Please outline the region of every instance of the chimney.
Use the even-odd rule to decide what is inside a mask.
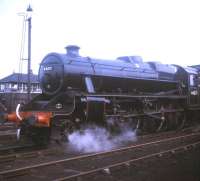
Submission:
[[[66,47],[65,48],[67,52],[67,55],[70,56],[75,57],[79,56],[79,51],[80,47],[75,45],[70,45]]]

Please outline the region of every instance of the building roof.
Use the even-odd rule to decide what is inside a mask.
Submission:
[[[5,77],[4,78],[0,80],[0,83],[25,83],[29,82],[26,80],[28,79],[27,74],[15,73],[14,73],[10,75]],[[39,83],[38,79],[38,75],[32,74],[31,74],[30,78],[30,82],[33,83]]]

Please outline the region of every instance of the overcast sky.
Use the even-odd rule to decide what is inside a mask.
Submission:
[[[144,61],[159,61],[163,63],[170,63],[184,65],[200,64],[200,0],[31,0],[0,0],[0,20],[1,24],[0,31],[0,57],[1,65],[0,78],[10,74],[14,71],[18,72],[19,68],[23,21],[23,17],[18,15],[18,13],[25,12],[28,4],[31,3],[33,9],[32,22],[32,68],[34,73],[37,73],[39,64],[44,56],[50,52],[58,52],[65,53],[64,47],[70,44],[75,44],[81,47],[80,55],[106,59],[114,59],[119,56],[128,55],[139,55],[143,57]],[[23,58],[27,58],[27,53],[25,53]],[[24,61],[24,70],[26,65]]]

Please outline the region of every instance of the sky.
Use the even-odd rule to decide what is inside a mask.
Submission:
[[[18,14],[25,13],[29,3],[33,7],[32,22],[32,68],[34,73],[38,72],[39,65],[45,55],[51,52],[55,52],[66,53],[64,48],[68,45],[76,45],[80,46],[80,55],[104,59],[115,59],[120,56],[127,56],[135,55],[143,57],[143,61],[158,61],[167,64],[178,64],[183,66],[200,64],[200,0],[0,0],[0,50],[0,58],[1,64],[0,79],[14,72],[21,72],[20,67],[20,54],[22,43],[23,17]],[[27,58],[27,38],[25,39],[23,59]],[[22,72],[26,72],[27,62],[24,59]]]

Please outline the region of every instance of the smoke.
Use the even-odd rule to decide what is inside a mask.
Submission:
[[[116,148],[128,141],[136,141],[136,135],[134,131],[129,128],[123,128],[122,132],[119,134],[114,136],[109,133],[105,128],[95,127],[89,127],[81,131],[77,131],[69,135],[69,145],[72,150],[74,150],[87,153],[92,152],[108,151],[112,149]]]

